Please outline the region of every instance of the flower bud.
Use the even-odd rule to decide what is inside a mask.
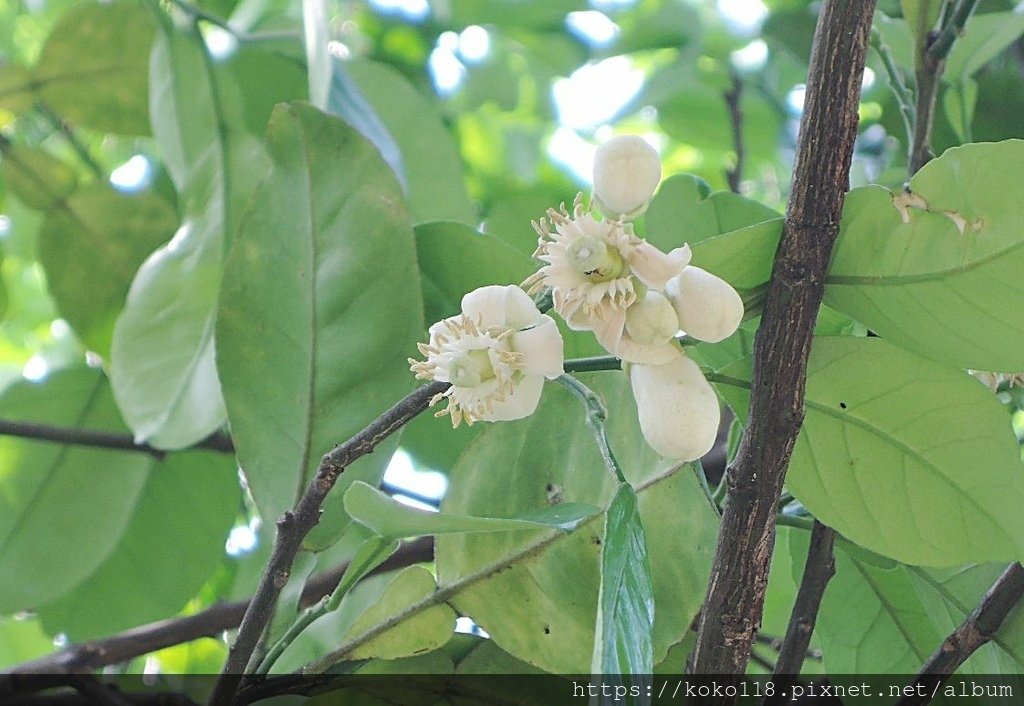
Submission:
[[[744,312],[742,299],[733,287],[722,279],[698,267],[688,266],[679,274],[667,282],[665,292],[677,312],[681,329],[689,335],[699,340],[714,343],[722,340],[735,332],[742,320]]]
[[[628,307],[626,311],[625,330],[635,342],[642,345],[661,344],[674,337],[680,328],[677,314],[673,306],[661,293],[648,290],[643,297]]]
[[[661,177],[661,163],[657,151],[643,139],[634,135],[623,135],[611,139],[599,147],[595,156],[593,171],[594,191],[606,215],[613,217],[624,215],[632,215],[643,210],[656,189]]]
[[[717,396],[695,362],[681,354],[677,359],[662,365],[631,365],[629,371],[630,382],[637,405],[641,430],[649,445],[662,456],[685,461],[695,460],[710,451],[715,441],[720,421],[720,410]]]

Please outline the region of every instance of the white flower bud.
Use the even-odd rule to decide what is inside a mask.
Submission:
[[[681,354],[679,358],[662,365],[631,365],[629,371],[630,382],[637,405],[641,430],[649,445],[662,456],[685,461],[695,460],[710,451],[715,442],[720,421],[720,409],[717,396],[695,362]]]
[[[643,298],[630,305],[626,310],[625,329],[629,336],[637,343],[642,345],[661,344],[674,337],[679,330],[679,323],[677,314],[671,303],[659,292],[648,290]]]
[[[679,274],[667,282],[665,292],[677,312],[681,329],[689,335],[699,340],[714,343],[722,340],[735,332],[742,320],[744,312],[742,299],[733,287],[722,279],[698,267],[688,266]]]
[[[661,177],[661,163],[657,151],[643,139],[634,135],[624,135],[615,137],[601,145],[596,152],[593,170],[594,191],[606,215],[613,217],[632,215],[643,210],[656,189]]]

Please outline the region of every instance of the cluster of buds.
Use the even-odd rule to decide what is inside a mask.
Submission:
[[[642,432],[650,445],[663,456],[684,460],[697,459],[712,448],[721,416],[717,397],[696,364],[686,356],[676,337],[683,333],[701,341],[718,342],[734,332],[743,318],[743,303],[737,292],[723,279],[690,264],[691,253],[687,244],[666,253],[634,234],[632,219],[643,213],[660,180],[660,161],[656,151],[638,136],[623,136],[606,142],[596,153],[594,168],[594,203],[604,215],[603,221],[584,209],[579,195],[571,211],[549,209],[547,217],[533,224],[540,238],[535,257],[545,264],[523,284],[533,293],[550,288],[555,309],[572,329],[592,332],[604,348],[621,359],[627,369],[638,408]]]
[[[666,253],[636,235],[631,220],[644,212],[662,176],[657,152],[638,136],[622,136],[605,143],[595,155],[593,204],[604,217],[585,209],[579,194],[570,212],[564,205],[533,224],[540,238],[535,256],[544,265],[522,285],[528,292],[514,286],[486,286],[464,296],[461,314],[432,325],[429,343],[419,345],[425,361],[409,360],[416,378],[450,382],[451,387],[431,402],[447,399],[448,405],[438,415],[450,415],[453,424],[519,419],[533,413],[538,403],[544,378],[555,378],[563,371],[562,340],[554,320],[539,311],[530,296],[548,289],[555,309],[571,329],[592,332],[604,348],[624,362],[638,407],[640,427],[648,443],[661,455],[680,460],[695,460],[712,448],[721,416],[717,397],[694,361],[687,357],[677,339],[682,334],[706,342],[717,342],[734,333],[743,317],[743,303],[737,292],[726,281],[690,264],[691,253],[687,244]]]

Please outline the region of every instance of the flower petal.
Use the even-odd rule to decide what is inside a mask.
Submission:
[[[642,241],[633,247],[627,258],[631,269],[634,275],[649,287],[658,290],[664,289],[666,282],[673,277],[679,274],[690,261],[691,253],[688,245],[677,248],[666,254],[646,241]]]
[[[523,418],[532,414],[537,408],[543,387],[544,377],[540,376],[526,376],[515,385],[511,394],[506,400],[492,404],[492,413],[484,418],[489,421],[509,421]]]
[[[511,338],[510,343],[512,350],[522,354],[520,361],[522,372],[528,376],[545,376],[553,379],[563,373],[563,341],[555,321],[547,315],[541,315],[541,322],[535,327],[514,333]]]
[[[677,358],[681,349],[674,339],[655,344],[642,344],[635,341],[628,335],[623,335],[614,351],[609,348],[609,352],[626,362],[650,365],[658,365],[668,363]]]
[[[461,305],[463,312],[475,321],[480,320],[485,328],[491,326],[518,329],[526,328],[537,323],[540,313],[533,301],[522,289],[514,285],[488,285],[468,293],[463,297]]]
[[[708,452],[714,444],[720,421],[720,410],[717,396],[695,362],[681,354],[674,361],[661,365],[632,365],[629,371],[630,381],[637,404],[641,431],[651,447],[661,455],[685,461],[695,460]]]

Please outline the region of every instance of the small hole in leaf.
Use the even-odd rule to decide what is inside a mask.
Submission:
[[[839,404],[840,408],[842,409],[846,409],[847,407],[846,403],[841,401]]]
[[[554,488],[553,484],[549,482],[549,483],[546,484],[545,489],[548,493],[552,492]]]
[[[549,626],[545,626],[543,630],[545,635],[549,635],[551,632],[550,628]]]

